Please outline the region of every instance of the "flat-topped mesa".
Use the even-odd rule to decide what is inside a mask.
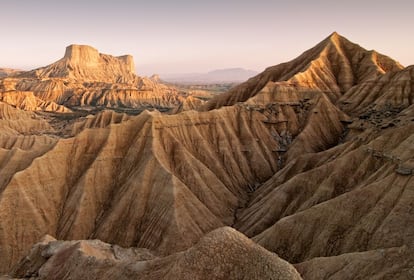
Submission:
[[[68,60],[72,63],[77,64],[82,64],[93,65],[99,63],[100,57],[98,50],[90,46],[84,45],[71,45],[67,47],[66,46],[65,56],[64,54],[64,59]]]
[[[133,56],[129,55],[125,55],[116,57],[110,55],[104,54],[100,54],[97,49],[87,45],[71,45],[66,48],[65,54],[63,59],[67,61],[72,64],[92,67],[96,67],[103,62],[111,63],[116,62],[123,66],[123,70],[133,73],[135,73],[135,64],[134,66]]]
[[[86,45],[69,45],[66,49],[64,58],[61,60],[64,64],[65,71],[70,78],[79,78],[87,80],[105,81],[112,82],[123,82],[131,80],[135,75],[133,58],[131,55],[127,55],[116,57],[105,54],[100,54],[97,49]],[[59,68],[63,66],[61,64]]]
[[[134,60],[132,55],[124,55],[117,57],[117,58],[124,63],[127,68],[128,71],[135,74],[135,67]]]
[[[24,73],[20,77],[53,78],[67,78],[84,81],[94,81],[112,83],[132,83],[136,82],[137,77],[135,74],[133,57],[130,55],[126,55],[117,57],[110,55],[98,53],[98,50],[90,46],[84,45],[76,45],[74,44],[67,47],[63,58],[47,66]]]
[[[99,53],[98,49],[85,45],[70,45],[66,49],[63,57],[55,62],[43,67],[0,79],[0,92],[9,91],[32,92],[35,97],[47,102],[53,102],[60,105],[69,106],[90,106],[125,107],[138,108],[152,106],[171,108],[181,104],[183,98],[175,88],[164,85],[158,80],[154,80],[136,75],[133,57],[129,55],[115,56]]]

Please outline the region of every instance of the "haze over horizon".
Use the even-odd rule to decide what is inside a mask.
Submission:
[[[316,44],[335,31],[367,49],[374,49],[397,60],[405,66],[414,64],[414,39],[409,36],[414,20],[410,14],[414,7],[412,1],[348,1],[344,3],[333,3],[329,1],[272,1],[268,0],[256,1],[222,1],[214,0],[207,2],[181,1],[88,1],[15,0],[0,3],[1,10],[5,11],[0,20],[2,28],[0,34],[8,42],[0,45],[0,67],[18,68],[28,70],[49,64],[63,57],[65,47],[71,44],[84,44],[93,46],[103,53],[117,55],[130,54],[134,56],[137,73],[142,75],[205,72],[217,69],[239,67],[260,71],[269,66],[290,60]]]

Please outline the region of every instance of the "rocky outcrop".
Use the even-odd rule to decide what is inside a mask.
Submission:
[[[0,80],[0,92],[6,92],[11,99],[18,99],[22,97],[12,97],[13,93],[19,96],[18,92],[32,92],[37,99],[36,103],[43,103],[47,105],[37,105],[31,106],[43,109],[56,109],[61,112],[65,111],[64,107],[54,106],[53,103],[67,107],[90,106],[116,108],[170,108],[180,105],[184,99],[175,88],[164,85],[153,79],[135,75],[135,68],[132,56],[127,55],[118,57],[99,53],[94,47],[79,45],[72,45],[67,47],[64,57],[56,62],[44,67],[29,71],[16,74],[11,77]]]
[[[18,77],[37,78],[41,79],[50,78],[66,78],[85,81],[105,81],[109,83],[129,83],[134,82],[135,76],[135,68],[132,56],[128,55],[117,57],[100,53],[93,47],[85,45],[71,45],[66,48],[64,57],[60,60],[50,65],[29,72],[21,73]]]
[[[131,119],[133,117],[124,113],[117,113],[113,111],[109,110],[105,110],[94,115],[90,114],[85,117],[86,118],[79,119],[70,126],[71,128],[70,136],[74,136],[78,134],[82,131],[86,129],[99,128],[104,128],[109,126],[113,124],[117,124]]]
[[[161,79],[159,75],[158,74],[154,74],[150,76],[150,80],[151,80],[155,82],[161,82]]]
[[[67,108],[52,101],[47,102],[37,97],[32,92],[10,91],[0,93],[0,99],[1,101],[20,109],[27,111],[42,111],[49,112],[68,113],[72,111]]]
[[[174,108],[173,109],[171,113],[176,114],[185,111],[192,110],[196,110],[202,106],[202,105],[206,102],[196,97],[190,96],[189,96],[185,98],[185,99],[180,105]]]
[[[220,228],[206,235],[194,246],[185,251],[163,258],[158,257],[152,254],[147,250],[132,248],[125,249],[121,247],[104,243],[98,240],[76,241],[56,241],[46,236],[42,242],[35,245],[28,256],[21,261],[14,269],[12,276],[17,278],[46,279],[104,279],[108,278],[125,279],[135,278],[140,279],[225,279],[253,279],[297,280],[302,279],[294,267],[257,245],[241,234],[230,228]]]

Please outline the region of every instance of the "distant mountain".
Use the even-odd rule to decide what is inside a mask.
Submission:
[[[198,83],[238,83],[246,81],[249,78],[258,74],[258,72],[251,70],[240,68],[227,68],[225,69],[219,69],[211,71],[207,73],[188,73],[184,74],[164,75],[160,78],[166,82],[181,83],[191,84]]]

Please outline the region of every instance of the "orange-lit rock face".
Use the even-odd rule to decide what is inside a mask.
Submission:
[[[176,89],[164,85],[152,79],[135,75],[135,68],[132,56],[128,55],[116,57],[105,54],[101,54],[93,47],[82,45],[71,45],[66,48],[65,56],[56,62],[41,68],[26,72],[19,72],[7,78],[0,80],[0,91],[18,91],[33,92],[34,96],[41,100],[35,102],[54,103],[68,107],[79,106],[93,106],[117,108],[131,108],[160,107],[171,108],[180,104],[183,100]],[[59,108],[60,112],[67,111],[70,109]],[[44,105],[31,106],[43,109]]]
[[[47,76],[54,77],[68,77],[79,79],[97,81],[117,82],[125,78],[132,78],[135,72],[134,67],[133,57],[129,55],[118,57],[114,57],[109,55],[101,54],[97,50],[92,47],[84,45],[71,45],[66,48],[65,56],[60,62],[65,64],[67,72],[47,72],[40,74],[43,77]]]
[[[83,65],[87,66],[92,67],[96,66],[99,63],[100,57],[99,51],[90,46],[84,45],[71,45],[66,48],[66,49],[64,57],[69,63],[76,65]]]
[[[261,90],[270,82],[288,84],[295,88],[304,88],[306,92],[314,90],[324,92],[334,102],[355,85],[381,77],[385,73],[398,71],[403,68],[399,63],[389,58],[374,51],[368,51],[333,32],[333,34],[311,49],[305,52],[297,58],[289,62],[270,67],[260,74],[250,79],[246,82],[234,88],[225,94],[218,96],[206,104],[205,109],[211,109],[235,104],[237,102],[242,102],[257,94]]]
[[[71,46],[62,60],[43,68],[1,80],[0,129],[0,256],[0,272],[11,272],[14,277],[32,276],[39,279],[96,277],[100,279],[137,277],[141,279],[236,279],[243,275],[250,279],[301,279],[294,268],[272,253],[292,263],[305,279],[325,279],[334,273],[341,279],[376,277],[410,279],[414,235],[412,210],[414,161],[414,121],[413,67],[405,68],[386,56],[366,50],[335,33],[291,62],[270,67],[260,74],[205,103],[191,96],[184,100],[173,90],[152,79],[140,78],[131,73],[129,58],[106,58],[91,47]],[[146,103],[173,106],[175,114],[145,111],[136,116],[106,110],[84,114],[64,111],[66,107],[94,105],[136,107]],[[50,238],[30,249],[47,233],[62,242]],[[125,80],[114,83],[108,69]],[[43,112],[49,108],[67,113],[55,115]],[[88,80],[98,74],[108,80]],[[86,59],[89,66],[79,66]],[[53,73],[66,76],[53,78]],[[99,71],[89,72],[95,66]]]

